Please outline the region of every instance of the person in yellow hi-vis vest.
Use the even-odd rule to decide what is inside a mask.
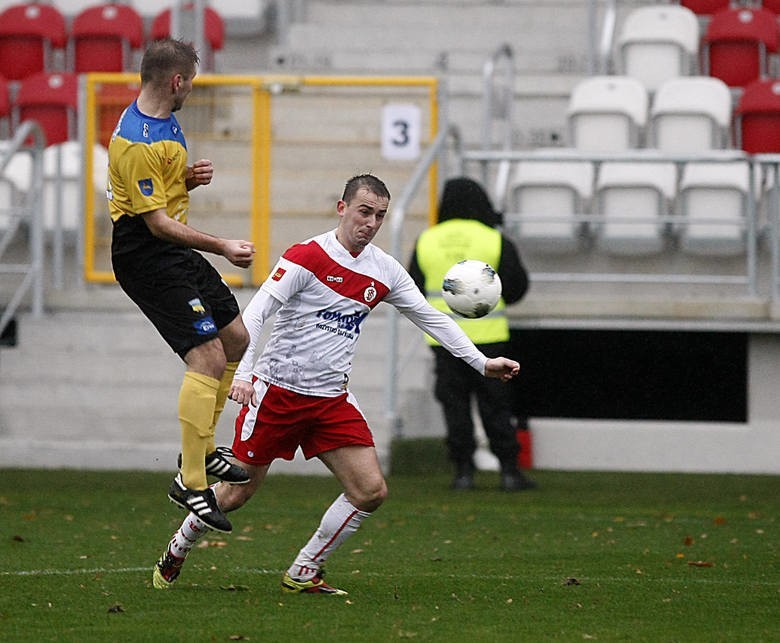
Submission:
[[[418,239],[410,262],[409,273],[431,304],[436,308],[452,316],[478,348],[489,356],[508,355],[510,333],[504,306],[521,300],[529,286],[528,274],[513,243],[496,228],[500,221],[500,214],[495,211],[487,194],[480,184],[467,177],[449,179],[445,184],[438,210],[438,223],[422,233]],[[459,490],[472,489],[474,485],[474,456],[477,446],[471,411],[472,397],[476,398],[478,410],[492,453],[498,458],[501,468],[500,485],[503,490],[514,491],[533,488],[537,485],[518,468],[517,422],[513,412],[509,387],[474,374],[433,339],[425,336],[435,355],[435,396],[442,406],[447,432],[446,442],[449,458],[455,470],[452,487]],[[454,263],[466,259],[475,259],[487,262],[498,272],[502,282],[502,297],[495,309],[485,317],[474,319],[462,318],[451,312],[442,298],[441,289],[444,274]]]

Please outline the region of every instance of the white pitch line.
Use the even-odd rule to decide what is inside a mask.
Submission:
[[[650,577],[646,575],[638,575],[634,577],[596,577],[578,576],[581,585],[588,585],[603,582],[614,583],[629,582],[633,584],[644,582],[680,584],[689,583],[711,585],[749,586],[758,586],[775,587],[779,584],[775,581],[751,580],[741,581],[735,580],[686,577],[670,578],[666,577],[662,578]],[[7,576],[29,577],[42,576],[63,576],[97,574],[117,574],[147,572],[151,570],[151,566],[144,567],[72,569],[59,570],[55,569],[7,571],[0,571],[0,577]],[[281,575],[286,570],[257,568],[246,568],[230,570],[240,573],[246,573],[258,575]],[[408,575],[395,574],[384,572],[358,572],[359,575],[393,578],[404,578]],[[557,576],[532,579],[528,582],[565,582],[565,578]],[[522,575],[504,575],[492,577],[499,580],[513,581],[522,580]],[[417,573],[414,577],[437,577],[443,575],[433,572],[423,574]],[[455,578],[484,578],[480,575],[459,575]]]

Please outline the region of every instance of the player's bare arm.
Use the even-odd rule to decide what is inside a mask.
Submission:
[[[187,190],[189,191],[200,185],[209,185],[212,179],[214,171],[212,161],[205,159],[201,159],[187,167],[187,171],[185,181]]]
[[[518,375],[520,370],[520,366],[518,362],[504,357],[489,358],[485,365],[485,376],[495,378],[504,381],[508,381]]]
[[[200,231],[188,225],[183,224],[169,217],[163,208],[143,214],[144,220],[154,236],[190,248],[223,256],[236,267],[247,268],[251,265],[255,252],[255,248],[252,242],[244,240],[233,240],[223,239]]]
[[[257,406],[257,401],[254,386],[249,382],[237,379],[234,379],[229,392],[229,398],[234,401],[242,405],[250,405]]]

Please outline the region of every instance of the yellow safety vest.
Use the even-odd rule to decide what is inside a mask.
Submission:
[[[505,304],[502,297],[494,310],[483,318],[469,319],[458,316],[449,309],[441,294],[442,283],[445,274],[452,265],[464,259],[474,259],[487,262],[497,271],[501,257],[502,239],[499,231],[475,220],[465,219],[450,219],[425,230],[419,237],[416,248],[418,264],[425,276],[426,299],[436,308],[453,318],[475,344],[484,344],[509,341],[509,327],[505,312]],[[434,339],[426,334],[426,341],[431,345],[439,345]]]

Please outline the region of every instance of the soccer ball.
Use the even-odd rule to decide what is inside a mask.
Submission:
[[[486,315],[495,308],[501,295],[502,287],[500,279],[493,267],[483,261],[473,260],[463,260],[453,265],[444,276],[442,287],[442,296],[451,310],[462,317],[471,318],[478,318]]]

